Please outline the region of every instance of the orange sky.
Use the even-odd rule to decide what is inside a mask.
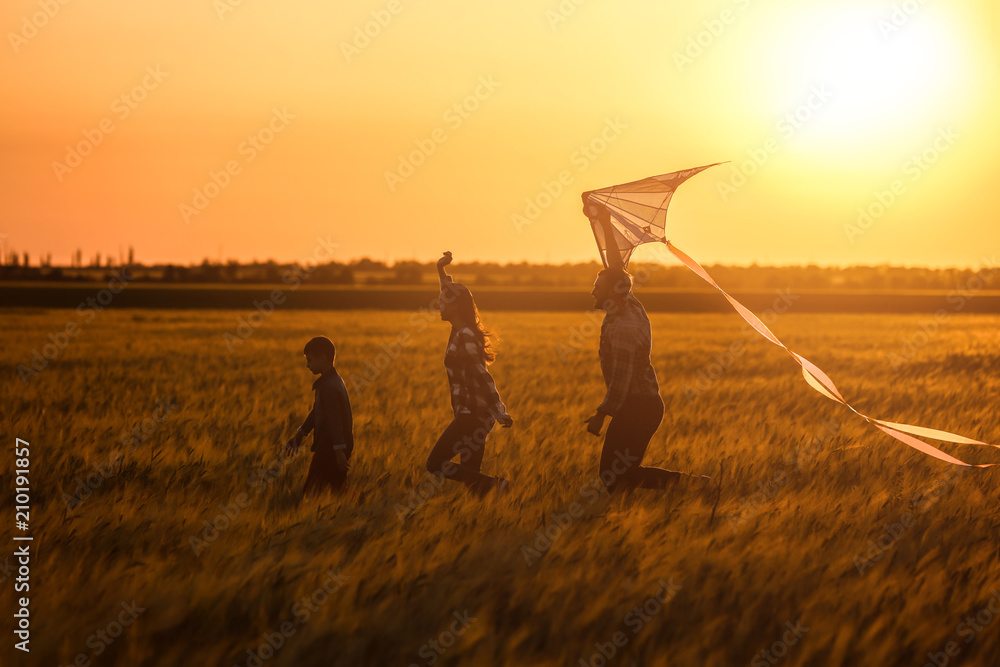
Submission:
[[[1000,173],[1000,49],[1000,0],[852,2],[730,0],[690,3],[607,2],[562,0],[485,3],[403,0],[341,2],[228,0],[62,0],[6,0],[1,14],[3,31],[0,244],[65,264],[78,246],[86,257],[133,245],[139,261],[193,262],[208,257],[293,260],[314,256],[319,237],[337,245],[331,258],[433,259],[446,248],[462,259],[559,262],[597,259],[596,245],[580,208],[579,192],[710,162],[732,160],[687,182],[673,201],[667,223],[670,240],[703,262],[944,265],[975,266],[1000,252],[996,183]]]

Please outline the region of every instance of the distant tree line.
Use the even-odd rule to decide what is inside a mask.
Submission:
[[[188,284],[289,284],[297,278],[302,284],[372,286],[434,286],[438,282],[434,262],[400,261],[391,264],[366,258],[345,263],[333,262],[312,266],[272,261],[242,263],[232,260],[224,263],[206,260],[194,265],[146,265],[134,262],[133,250],[129,248],[127,253],[120,252],[118,257],[94,255],[86,266],[78,250],[69,266],[52,266],[50,255],[31,263],[29,254],[7,251],[1,256],[0,281],[72,281],[85,282],[105,280],[126,268],[134,282]],[[707,269],[717,282],[729,291],[774,289],[883,290],[948,290],[967,286],[970,280],[984,280],[983,287],[990,288],[997,267],[981,267],[977,269],[940,269],[879,266],[821,267],[815,265],[782,267],[709,265]],[[570,288],[590,287],[600,266],[597,262],[555,265],[549,264],[471,262],[454,264],[455,279],[474,286]],[[638,289],[651,288],[701,289],[706,285],[683,266],[633,263],[629,269],[640,278]]]

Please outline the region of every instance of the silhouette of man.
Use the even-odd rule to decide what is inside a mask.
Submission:
[[[632,293],[633,279],[622,267],[621,256],[615,243],[607,208],[588,203],[584,212],[603,226],[609,266],[598,273],[591,293],[595,300],[594,307],[606,313],[601,329],[599,352],[600,363],[607,390],[605,397],[592,416],[586,420],[588,432],[599,437],[606,418],[612,417],[606,433],[600,463],[600,479],[610,493],[620,489],[645,488],[662,489],[676,484],[683,478],[705,488],[711,483],[711,478],[704,476],[693,478],[685,473],[640,465],[652,436],[662,421],[664,409],[655,372],[650,362],[651,342],[651,326],[643,306]]]

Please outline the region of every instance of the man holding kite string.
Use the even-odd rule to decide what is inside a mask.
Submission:
[[[869,417],[850,405],[827,374],[815,364],[787,347],[758,317],[716,283],[700,264],[667,240],[665,227],[668,206],[678,187],[688,179],[720,162],[650,177],[582,193],[584,212],[589,219],[605,268],[599,273],[594,288],[595,306],[607,311],[601,334],[600,361],[609,393],[593,416],[586,420],[589,432],[599,435],[606,416],[612,416],[601,460],[601,477],[626,482],[630,486],[659,488],[678,481],[683,474],[638,465],[651,437],[662,419],[663,407],[649,357],[651,338],[649,322],[641,305],[631,293],[631,278],[625,271],[632,252],[641,244],[661,243],[691,271],[722,294],[742,318],[765,339],[786,351],[801,368],[804,380],[820,394],[845,406],[869,424],[918,451],[954,465],[986,468],[997,464],[970,464],[953,457],[921,439],[926,438],[959,444],[998,447],[989,443],[941,430]],[[711,484],[710,478],[700,477],[692,480],[700,484]],[[624,473],[618,473],[622,464],[628,463]]]
[[[664,409],[655,373],[650,361],[651,343],[651,329],[648,317],[641,303],[631,292],[632,278],[626,271],[612,231],[608,209],[587,199],[587,193],[583,193],[584,211],[593,225],[606,267],[598,273],[592,294],[595,300],[594,307],[606,313],[601,329],[599,348],[600,365],[608,391],[593,416],[586,420],[588,432],[599,437],[606,417],[611,417],[600,460],[600,479],[610,493],[620,489],[646,488],[661,489],[673,486],[683,479],[688,483],[704,489],[712,484],[711,478],[640,465],[651,438],[662,421]]]

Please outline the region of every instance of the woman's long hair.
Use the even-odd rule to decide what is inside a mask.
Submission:
[[[484,327],[477,308],[470,290],[464,285],[457,283],[452,283],[446,287],[454,296],[454,305],[457,310],[461,320],[466,323],[473,331],[481,346],[487,364],[494,362],[496,357],[494,342],[500,339]]]

